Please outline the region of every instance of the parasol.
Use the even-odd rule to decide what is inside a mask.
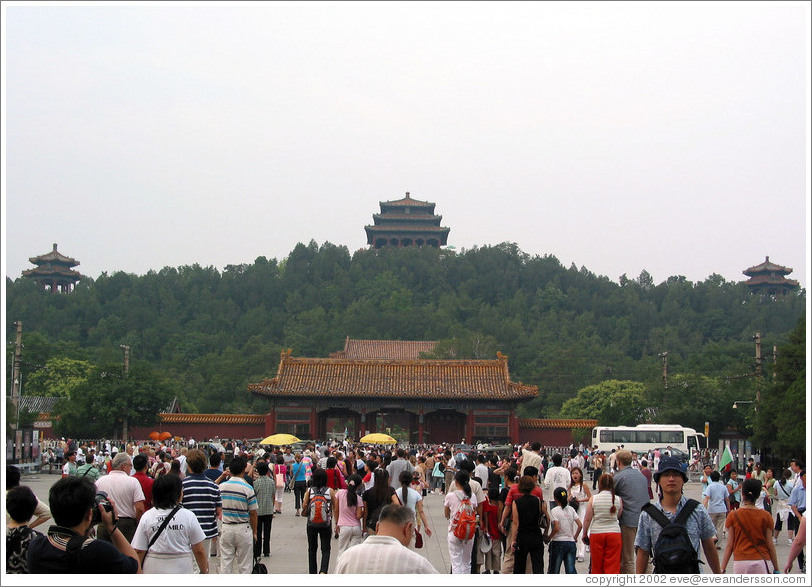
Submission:
[[[380,433],[372,433],[368,434],[360,439],[360,443],[373,444],[396,444],[397,440],[390,436],[386,434]]]
[[[259,444],[264,445],[274,445],[278,446],[291,444],[296,442],[300,442],[300,439],[293,435],[283,433],[279,433],[267,437],[260,441]]]

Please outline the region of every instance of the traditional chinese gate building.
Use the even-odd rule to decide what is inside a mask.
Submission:
[[[799,281],[789,279],[785,276],[792,273],[793,269],[776,264],[770,261],[769,256],[767,256],[764,262],[760,264],[749,268],[742,272],[750,278],[745,283],[748,287],[752,295],[766,296],[780,298],[799,288]]]
[[[53,244],[53,249],[49,253],[29,258],[29,261],[38,267],[23,271],[23,276],[33,278],[40,287],[52,293],[60,292],[65,293],[70,293],[80,279],[84,276],[72,268],[80,264],[77,260],[58,253],[57,244]]]
[[[346,429],[350,437],[356,439],[368,433],[405,431],[412,443],[458,442],[462,439],[510,442],[519,437],[519,421],[514,412],[518,404],[538,395],[537,387],[511,381],[506,357],[499,352],[494,360],[456,360],[356,358],[346,356],[334,358],[309,358],[293,357],[290,350],[282,353],[277,376],[248,386],[251,392],[269,400],[270,407],[266,422],[266,432],[288,432],[303,438],[325,438],[329,432],[342,432]],[[391,341],[361,341],[370,353],[376,342],[390,343],[389,351],[404,351],[405,345],[418,348],[420,344],[408,343],[392,349]],[[348,338],[344,355],[352,345]]]
[[[435,203],[413,199],[407,191],[405,197],[399,200],[380,202],[381,213],[373,215],[374,224],[365,226],[368,244],[373,248],[379,248],[387,246],[403,247],[420,246],[430,246],[437,247],[446,245],[450,228],[440,226],[442,216],[434,214]]]

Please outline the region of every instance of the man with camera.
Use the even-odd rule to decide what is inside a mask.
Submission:
[[[140,571],[140,564],[135,551],[116,526],[113,504],[97,494],[94,484],[87,478],[67,476],[53,485],[49,493],[49,505],[56,525],[50,527],[46,536],[39,537],[29,545],[27,554],[28,568],[31,573],[136,573]],[[109,532],[111,543],[93,539],[88,536],[91,527],[98,522]]]

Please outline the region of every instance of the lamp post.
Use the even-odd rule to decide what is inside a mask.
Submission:
[[[738,404],[750,404],[755,403],[754,401],[750,400],[735,400],[732,407],[734,409],[738,409]]]
[[[126,379],[128,375],[129,369],[129,356],[130,346],[122,344],[120,346],[124,353],[124,379]],[[128,421],[126,411],[122,418],[122,439],[125,444],[125,448],[128,441]]]

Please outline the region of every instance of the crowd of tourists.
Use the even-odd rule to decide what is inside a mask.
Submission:
[[[47,505],[39,501],[28,487],[19,485],[19,470],[7,467],[7,568],[9,572],[48,573],[206,573],[216,565],[219,573],[247,573],[268,571],[263,561],[270,556],[274,516],[282,513],[283,503],[298,517],[306,517],[307,571],[317,573],[574,573],[576,562],[586,562],[590,573],[769,573],[805,571],[805,473],[801,462],[794,459],[786,470],[749,462],[743,479],[734,471],[724,477],[712,455],[702,458],[702,503],[684,496],[688,465],[665,450],[638,455],[620,447],[608,453],[586,447],[549,447],[527,443],[497,454],[484,446],[451,445],[391,447],[353,444],[348,441],[272,447],[243,442],[150,441],[123,445],[107,441],[67,441],[49,448],[62,476],[51,488]],[[435,568],[425,556],[424,538],[439,533],[446,538],[451,569]],[[424,507],[425,499],[443,499],[444,527],[432,527]],[[775,547],[785,526],[791,548],[789,558],[781,568]],[[35,528],[52,518],[54,522],[43,535]],[[329,568],[332,548],[337,548],[335,569]]]

